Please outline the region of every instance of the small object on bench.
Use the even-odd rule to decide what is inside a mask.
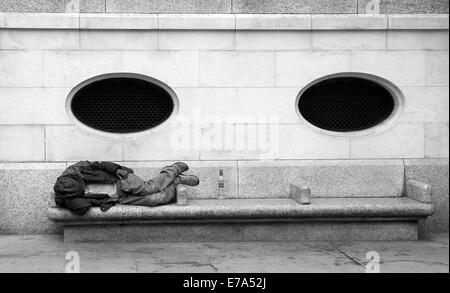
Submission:
[[[413,199],[423,203],[430,203],[432,202],[431,195],[431,187],[430,185],[416,180],[410,179],[406,181],[406,192],[407,196]]]
[[[218,188],[218,199],[224,199],[225,197],[224,190],[225,184],[223,174],[223,168],[219,168]]]
[[[188,204],[188,195],[186,187],[180,185],[178,186],[177,187],[177,205],[182,206],[187,206]]]
[[[291,183],[290,188],[291,196],[294,200],[303,205],[307,205],[311,203],[311,191],[309,187],[305,186],[300,186],[300,187],[296,185]]]

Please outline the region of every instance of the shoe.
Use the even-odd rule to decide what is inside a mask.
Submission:
[[[177,176],[177,178],[176,183],[179,184],[191,186],[195,186],[199,185],[199,179],[197,176],[193,175],[183,175],[181,174]]]
[[[177,162],[171,165],[172,166],[173,166],[177,168],[178,169],[178,173],[180,174],[187,171],[188,169],[189,171],[189,168],[187,164],[182,162]]]

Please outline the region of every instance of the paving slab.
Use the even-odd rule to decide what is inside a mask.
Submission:
[[[66,264],[66,252],[76,251],[80,257],[80,271],[85,273],[92,272],[123,272],[127,273],[182,272],[194,273],[203,272],[234,273],[238,272],[257,273],[277,273],[281,272],[292,273],[328,272],[333,273],[365,273],[366,254],[372,250],[380,254],[380,273],[397,272],[449,272],[449,234],[437,234],[428,239],[417,241],[337,242],[244,242],[174,243],[64,243],[61,235],[0,235],[0,273],[11,272],[64,272]]]
[[[369,261],[366,254],[370,251],[376,252],[379,256],[380,262],[380,272],[399,273],[410,273],[419,272],[430,273],[449,272],[449,257],[448,234],[437,234],[429,239],[412,242],[373,242],[367,243],[363,242],[344,244],[337,244],[335,247],[344,254],[353,259],[365,267]]]

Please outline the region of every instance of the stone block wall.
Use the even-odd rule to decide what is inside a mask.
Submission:
[[[226,198],[272,198],[289,196],[289,182],[307,183],[311,187],[313,197],[341,196],[350,197],[359,197],[398,196],[402,194],[403,175],[407,179],[415,179],[430,184],[432,188],[432,199],[437,212],[422,225],[423,232],[448,232],[449,190],[449,159],[430,159],[424,160],[408,159],[406,160],[378,160],[344,161],[340,160],[326,161],[321,160],[261,162],[253,161],[188,161],[192,171],[202,179],[199,187],[189,188],[190,198],[205,199],[212,199],[216,197],[217,173],[218,166],[224,168],[225,194]],[[55,179],[71,162],[65,163],[0,163],[0,234],[28,234],[61,233],[61,227],[47,218],[46,212],[48,207],[54,204],[52,189]],[[142,178],[149,178],[157,174],[161,167],[171,162],[169,161],[160,161],[156,162],[120,162],[134,169],[135,173]]]
[[[108,160],[127,163],[135,168],[140,175],[147,176],[169,161],[188,160],[204,179],[205,185],[195,193],[194,197],[205,198],[215,196],[209,191],[215,189],[217,166],[225,167],[230,197],[253,197],[248,185],[258,173],[241,173],[258,164],[304,165],[306,160],[365,160],[369,166],[372,161],[397,159],[407,166],[406,176],[432,183],[438,213],[429,223],[431,231],[448,231],[449,61],[448,15],[288,15],[234,15],[226,12],[218,15],[179,15],[161,14],[143,15],[56,13],[0,13],[0,212],[0,233],[54,233],[60,230],[44,217],[53,181],[68,163],[79,160]],[[131,138],[99,136],[83,130],[70,119],[66,111],[66,100],[69,93],[77,84],[98,74],[128,72],[143,74],[161,80],[174,90],[179,100],[179,115],[186,119],[149,135]],[[344,72],[356,72],[379,76],[398,86],[406,99],[398,123],[382,133],[360,137],[331,136],[317,131],[300,120],[294,105],[298,93],[311,82],[324,76]],[[195,148],[191,139],[194,134],[207,142],[211,137],[211,125],[198,124],[199,107],[203,116],[211,115],[243,137],[244,148]],[[261,138],[249,134],[262,125],[269,132],[276,128],[277,140],[275,152],[249,148]],[[259,114],[267,117],[274,114],[279,118],[274,123],[255,119]],[[257,197],[280,191],[260,188]],[[232,9],[251,7],[251,1],[236,6]],[[178,140],[178,148],[174,148],[174,140]]]
[[[428,17],[344,16],[297,16],[262,17],[258,16],[151,16],[145,17],[78,15],[17,15],[3,14],[0,19],[4,23],[0,33],[0,113],[0,162],[63,162],[83,159],[124,161],[181,160],[339,159],[448,158],[449,118],[449,85],[448,16]],[[158,79],[170,86],[178,96],[180,121],[150,135],[130,138],[97,136],[83,131],[68,117],[65,106],[68,93],[78,84],[97,75],[119,72],[138,73]],[[360,137],[326,135],[313,129],[299,118],[295,104],[298,93],[310,83],[326,75],[353,72],[370,74],[383,78],[398,86],[406,99],[398,123],[384,132]],[[197,121],[210,115],[220,122],[225,134],[227,128],[235,136],[219,141],[220,145],[202,147],[212,140],[212,124]],[[273,134],[277,139],[271,148],[250,148],[255,144]],[[199,148],[193,138],[197,134],[202,144]],[[267,131],[256,135],[255,129]],[[231,149],[224,145],[231,140]],[[260,115],[268,119],[257,121]],[[118,28],[109,29],[113,22]],[[277,120],[268,120],[275,115]],[[51,29],[57,23],[59,27]]]
[[[405,178],[418,180],[426,183],[432,185],[432,192],[431,194],[433,203],[436,207],[435,214],[425,222],[422,228],[424,231],[441,232],[448,232],[449,228],[449,218],[448,214],[449,208],[449,163],[448,159],[422,160],[416,160],[405,160]]]

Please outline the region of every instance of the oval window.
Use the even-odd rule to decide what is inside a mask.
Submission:
[[[152,79],[138,77],[134,75],[121,75],[117,76],[94,78],[93,81],[80,85],[71,98],[70,105],[71,112],[76,119],[83,124],[89,127],[103,132],[124,134],[140,132],[154,128],[165,122],[172,114],[175,108],[174,95],[166,88]]]
[[[395,103],[394,98],[389,90],[380,84],[367,79],[356,77],[344,77],[346,76],[326,79],[314,84],[302,92],[298,99],[298,108],[299,112],[304,119],[313,125],[321,129],[336,132],[350,132],[359,131],[371,128],[381,123],[393,114]]]

